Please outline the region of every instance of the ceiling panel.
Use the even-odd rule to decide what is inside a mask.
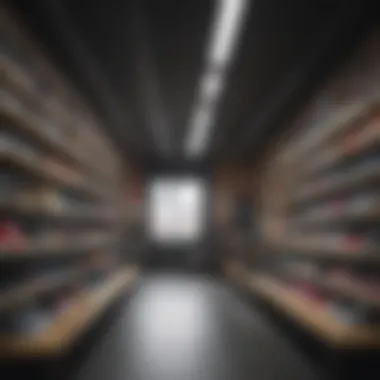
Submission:
[[[233,143],[244,128],[256,128],[251,121],[268,107],[270,100],[282,86],[284,82],[303,61],[318,47],[320,38],[330,20],[336,17],[339,6],[338,2],[307,1],[293,0],[267,0],[254,2],[249,17],[235,61],[231,68],[230,77],[220,105],[215,125],[215,137],[213,143],[213,150],[223,149],[227,141]]]
[[[205,56],[215,2],[211,0],[176,1],[172,0],[123,0],[108,2],[104,0],[87,1],[83,0],[31,1],[14,0],[13,3],[42,41],[104,118],[110,135],[123,150],[137,152],[140,157],[156,164],[160,159],[167,164],[171,161],[180,161],[190,114],[193,109]],[[307,83],[315,74],[308,66],[328,66],[337,60],[333,52],[341,40],[349,41],[356,32],[349,23],[344,24],[346,11],[351,8],[345,1],[257,0],[251,2],[241,40],[231,67],[215,120],[214,131],[208,156],[228,155],[234,145],[240,151],[262,146],[264,142],[262,134],[276,130],[270,126],[278,112],[282,98],[307,98],[296,85],[291,93],[286,86],[294,82]],[[325,55],[317,55],[315,51],[329,45],[329,35],[339,28],[345,33],[335,34],[333,43]],[[358,20],[363,19],[360,12],[350,13]],[[300,104],[294,102],[294,110]]]

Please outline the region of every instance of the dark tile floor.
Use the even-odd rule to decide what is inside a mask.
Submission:
[[[312,369],[297,350],[271,324],[267,317],[235,294],[232,289],[220,281],[203,276],[180,274],[155,274],[144,278],[117,318],[97,344],[75,375],[75,380],[202,380],[299,380],[317,379]]]

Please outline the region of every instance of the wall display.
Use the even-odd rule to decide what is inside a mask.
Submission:
[[[335,349],[371,349],[380,347],[380,207],[380,95],[379,91],[380,73],[378,69],[380,62],[379,33],[373,33],[364,49],[358,50],[345,67],[340,68],[339,74],[324,84],[293,122],[294,128],[288,138],[276,146],[263,172],[261,187],[259,216],[261,239],[265,248],[265,263],[253,271],[249,271],[242,265],[236,270],[236,263],[230,265],[227,272],[275,307],[278,311],[309,332],[320,341]]]
[[[134,279],[136,272],[132,266],[121,266],[118,247],[124,207],[121,162],[114,152],[112,144],[103,134],[104,126],[97,122],[97,117],[78,92],[55,68],[22,30],[22,24],[14,21],[14,15],[0,5],[0,39],[7,43],[0,56],[2,85],[0,97],[0,110],[2,121],[0,138],[0,356],[23,357],[46,356],[64,353],[80,335]]]

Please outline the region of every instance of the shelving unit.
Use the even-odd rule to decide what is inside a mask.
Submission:
[[[124,259],[122,248],[123,238],[122,233],[128,214],[124,197],[124,175],[122,162],[114,146],[104,135],[104,128],[95,111],[86,104],[80,94],[46,57],[41,50],[22,28],[22,23],[1,3],[0,8],[0,31],[3,47],[0,57],[0,70],[2,81],[0,92],[0,118],[2,127],[0,135],[0,357],[28,358],[49,356],[64,353],[109,306],[114,299],[134,283],[138,270]]]
[[[225,270],[228,277],[242,284],[254,294],[273,305],[277,312],[283,315],[330,347],[339,350],[366,350],[380,347],[380,115],[379,70],[380,56],[374,46],[378,47],[378,38],[370,51],[360,50],[350,63],[340,71],[340,75],[326,83],[293,120],[288,133],[273,149],[259,180],[260,190],[256,205],[262,246],[264,253],[254,268],[255,272],[249,272],[243,263],[229,263]]]
[[[59,275],[54,274],[52,275],[46,275],[32,280],[28,279],[17,285],[13,285],[10,289],[3,291],[0,295],[0,311],[10,310],[35,298],[44,293],[50,292],[71,282],[76,280],[79,276],[84,275],[84,271],[76,270],[72,270],[68,273],[64,273]]]
[[[370,99],[366,98],[352,102],[351,106],[341,112],[337,112],[328,122],[323,125],[318,125],[318,129],[312,130],[318,133],[311,133],[312,138],[308,135],[301,137],[301,142],[291,150],[288,156],[290,161],[294,162],[302,159],[306,157],[311,153],[320,152],[333,140],[342,134],[353,129],[359,124],[365,123],[374,114],[378,111],[379,105],[379,94],[371,95]],[[324,170],[335,163],[342,157],[339,153],[335,155],[328,155],[326,160],[322,160],[323,164],[320,166],[318,156],[314,163],[309,169],[309,174],[314,174],[320,170]],[[369,149],[372,143],[362,144],[363,149]],[[359,148],[356,152],[357,154],[360,150]]]
[[[302,160],[300,154],[306,154],[306,150],[292,146],[289,160],[281,168],[282,172],[290,174],[285,188],[281,181],[274,185],[284,194],[276,219],[281,223],[282,236],[264,236],[268,250],[268,264],[263,274],[252,275],[247,285],[254,292],[330,346],[335,348],[354,349],[380,347],[380,243],[378,231],[380,223],[380,199],[378,194],[380,175],[380,98],[376,95],[352,109],[352,113],[345,114],[336,124],[332,123],[314,142],[312,146],[305,143],[302,134],[298,137],[299,146],[308,146],[308,160]],[[276,213],[275,207],[271,212]]]
[[[323,341],[336,348],[343,348],[380,347],[380,326],[362,326],[343,322],[323,307],[307,298],[300,295],[293,290],[289,289],[279,282],[268,276],[256,275],[252,277],[249,285],[252,291],[265,298],[282,312],[294,319],[312,332]]]
[[[323,241],[322,238],[319,242],[314,240],[302,239],[297,240],[295,237],[293,242],[287,241],[282,244],[279,242],[270,248],[276,250],[282,254],[297,256],[305,258],[322,259],[328,259],[336,261],[363,262],[376,263],[380,263],[379,250],[376,246],[372,248],[348,247],[350,246],[342,247],[335,246],[328,242]]]
[[[380,178],[380,169],[375,162],[375,164],[370,164],[366,166],[355,169],[351,173],[338,174],[338,177],[327,181],[323,184],[317,181],[309,186],[307,184],[305,190],[302,196],[296,197],[295,202],[308,203],[312,201],[320,200],[322,198],[330,196],[343,191],[352,191],[363,186],[379,182]]]
[[[71,255],[84,254],[92,250],[108,248],[111,244],[108,239],[93,239],[91,240],[87,240],[72,242],[67,242],[59,244],[57,243],[40,244],[32,245],[26,248],[5,248],[0,250],[0,261],[24,259],[52,258],[67,255],[65,256]]]
[[[34,357],[59,355],[65,352],[76,339],[89,328],[103,310],[116,298],[136,279],[136,270],[128,269],[116,273],[105,280],[94,289],[84,291],[81,295],[62,311],[56,314],[46,328],[37,334],[29,336],[11,337],[12,338],[4,337],[0,338],[0,352],[2,356],[23,357]]]
[[[55,185],[66,187],[85,193],[92,197],[101,197],[101,193],[86,184],[83,178],[73,173],[69,173],[69,172],[57,174],[54,166],[49,167],[48,163],[41,162],[40,160],[29,157],[22,152],[12,151],[0,153],[0,164],[10,164],[33,175],[42,180]]]
[[[359,209],[354,207],[350,208],[349,207],[339,212],[320,212],[309,215],[296,219],[296,223],[300,225],[325,225],[330,224],[330,225],[338,223],[345,224],[351,224],[355,222],[370,222],[380,218],[380,206],[377,202],[372,205],[368,205],[367,207]]]
[[[307,281],[318,286],[326,289],[339,295],[352,299],[365,302],[376,307],[380,307],[380,294],[377,294],[377,292],[369,291],[361,284],[353,282],[352,279],[346,278],[342,278],[330,279],[329,277],[322,274],[317,274],[303,273],[294,269],[293,271],[285,272],[284,277],[288,277],[296,279],[300,279],[302,281]]]
[[[11,123],[22,132],[29,134],[46,146],[51,148],[65,158],[68,158],[84,168],[89,168],[91,167],[90,163],[83,161],[82,155],[74,150],[68,145],[64,143],[52,135],[43,130],[40,125],[45,121],[29,111],[25,110],[25,112],[21,113],[19,107],[15,107],[11,105],[8,108],[3,110],[2,118]],[[5,72],[5,77],[9,77],[8,71],[10,63],[4,64],[3,61],[1,67]]]
[[[117,216],[116,213],[107,216],[107,213],[100,209],[83,207],[83,209],[67,208],[63,210],[52,210],[46,207],[35,205],[24,205],[20,202],[11,202],[0,204],[0,211],[4,213],[28,217],[34,217],[38,216],[50,220],[66,220],[70,221],[87,220],[97,221],[105,223],[115,223],[120,221],[124,216],[122,211]]]

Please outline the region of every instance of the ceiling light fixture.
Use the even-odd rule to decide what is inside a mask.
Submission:
[[[217,73],[218,74],[210,74],[212,73],[205,75],[201,81],[201,100],[207,102],[212,101],[217,98],[220,92],[221,92],[221,88],[223,80],[223,77]]]
[[[235,44],[241,28],[243,19],[244,13],[248,4],[248,0],[217,0],[217,10],[215,20],[212,28],[211,41],[208,58],[209,62],[220,67],[225,66],[231,60],[233,53]]]
[[[206,144],[207,136],[207,131],[208,127],[211,123],[211,113],[206,110],[198,109],[198,112],[194,114],[194,118],[191,124],[192,126],[187,144],[186,149],[187,154],[192,157],[198,155],[198,151],[203,150]]]
[[[186,154],[191,157],[195,157],[201,155],[207,146],[210,135],[217,104],[224,87],[226,74],[229,64],[233,57],[239,33],[242,28],[244,15],[249,2],[248,0],[218,0],[216,14],[212,26],[210,44],[208,48],[205,73],[201,78],[199,99],[196,104],[190,123],[190,129],[185,142],[185,146]]]

